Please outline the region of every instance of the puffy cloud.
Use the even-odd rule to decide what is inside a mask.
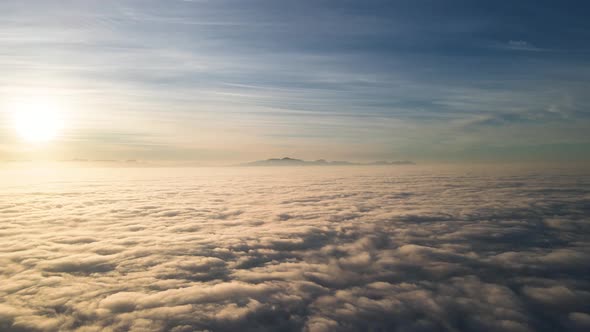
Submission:
[[[291,169],[288,178],[275,169],[184,170],[172,173],[158,169],[104,171],[88,169],[82,173],[60,174],[60,181],[42,181],[33,185],[13,185],[0,188],[0,331],[247,331],[353,331],[376,330],[424,331],[521,331],[586,330],[590,321],[590,247],[587,217],[590,213],[590,182],[588,177],[519,172],[501,173],[422,172],[418,169],[352,168],[344,169]]]

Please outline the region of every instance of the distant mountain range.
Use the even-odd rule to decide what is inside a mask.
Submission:
[[[240,164],[240,166],[343,166],[376,165],[414,165],[415,163],[411,161],[379,161],[368,163],[357,163],[345,161],[327,161],[322,159],[313,161],[308,161],[286,157],[282,158],[275,158],[264,160],[255,161],[246,163]]]

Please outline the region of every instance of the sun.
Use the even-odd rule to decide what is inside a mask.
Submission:
[[[39,100],[37,101],[31,101],[23,102],[13,105],[12,111],[13,113],[14,127],[18,135],[27,142],[36,143],[47,142],[52,140],[57,137],[63,127],[63,119],[57,107],[52,103],[48,101]]]

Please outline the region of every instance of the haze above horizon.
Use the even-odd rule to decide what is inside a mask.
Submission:
[[[427,1],[324,1],[277,2],[273,1],[109,1],[1,1],[0,40],[0,160],[128,159],[229,164],[278,156],[297,156],[307,160],[326,159],[366,162],[378,160],[451,161],[588,161],[590,148],[590,100],[587,92],[590,88],[590,26],[585,14],[589,6],[583,2],[520,1],[516,4],[507,2]]]

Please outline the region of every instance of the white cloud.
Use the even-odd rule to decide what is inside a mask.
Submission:
[[[156,169],[74,170],[48,177],[34,177],[20,171],[23,180],[15,181],[15,173],[4,169],[1,176],[7,185],[0,190],[0,331],[85,331],[206,331],[258,330],[355,331],[375,329],[413,331],[531,331],[583,329],[589,322],[590,284],[587,279],[590,256],[588,229],[583,222],[589,213],[587,177],[515,172],[508,174],[446,172],[434,173],[418,168],[253,169]]]

